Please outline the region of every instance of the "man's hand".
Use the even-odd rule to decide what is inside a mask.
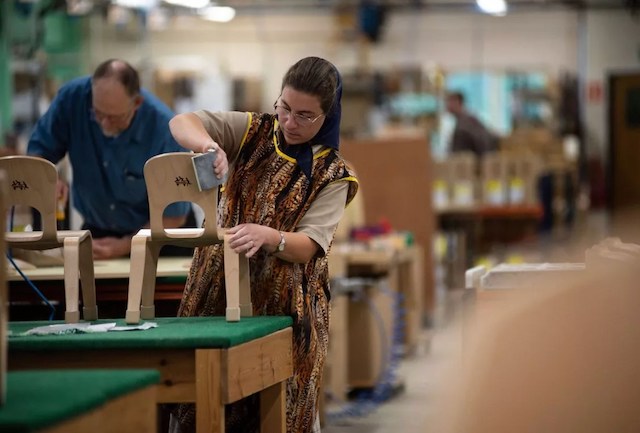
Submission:
[[[66,206],[68,199],[68,194],[69,188],[67,184],[67,183],[60,179],[57,180],[56,189],[56,195],[57,201],[62,203],[65,207]]]
[[[93,247],[93,256],[95,260],[101,260],[125,256],[129,254],[131,246],[131,238],[126,236],[121,238],[112,237],[108,237],[96,239],[93,239],[92,243]]]

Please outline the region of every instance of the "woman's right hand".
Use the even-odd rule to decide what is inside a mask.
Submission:
[[[169,126],[171,133],[176,141],[184,148],[195,152],[204,153],[212,149],[217,152],[217,157],[213,164],[213,168],[217,178],[222,179],[226,176],[228,169],[228,162],[226,154],[222,149],[220,145],[212,139],[199,118],[193,113],[185,113],[174,116],[169,122]]]
[[[226,176],[228,169],[228,162],[226,154],[222,148],[214,140],[210,140],[205,144],[203,152],[206,152],[213,149],[216,153],[216,158],[213,164],[213,168],[217,178],[222,179]]]

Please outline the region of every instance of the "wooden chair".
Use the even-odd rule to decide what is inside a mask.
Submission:
[[[239,321],[241,316],[252,316],[252,310],[249,279],[249,266],[247,258],[236,253],[228,246],[227,237],[223,229],[217,228],[217,188],[200,191],[195,178],[195,173],[191,160],[193,154],[182,152],[176,152],[158,155],[149,159],[145,164],[144,173],[148,195],[150,212],[150,229],[142,229],[132,238],[131,255],[131,273],[129,282],[128,303],[126,314],[126,323],[137,324],[141,318],[146,320],[155,318],[154,295],[158,256],[162,246],[169,245],[193,247],[224,243],[224,266],[227,298],[226,317],[227,321]],[[182,201],[196,203],[203,209],[205,217],[203,228],[164,228],[162,218],[164,209],[171,203]]]
[[[83,316],[85,320],[96,320],[98,316],[96,298],[91,233],[87,230],[56,230],[56,186],[58,177],[55,165],[45,159],[28,156],[9,156],[0,158],[0,169],[5,171],[8,185],[7,189],[6,206],[20,205],[32,207],[40,212],[42,223],[42,231],[24,232],[5,232],[6,246],[30,250],[45,250],[63,247],[65,295],[66,308],[64,320],[68,323],[79,322],[80,314],[78,310],[79,300],[78,279],[81,281],[83,300]]]

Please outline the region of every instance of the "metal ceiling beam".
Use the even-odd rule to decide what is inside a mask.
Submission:
[[[356,9],[364,0],[222,0],[214,3],[224,6],[231,6],[242,12],[259,12],[263,14],[268,12],[323,10]],[[638,4],[639,0],[507,0],[510,12],[545,10],[581,10],[630,9],[630,4]],[[373,1],[389,10],[413,10],[417,9],[438,12],[475,12],[480,13],[476,6],[475,0],[368,0]],[[186,8],[162,2],[159,3],[177,13],[195,13]],[[111,0],[94,0],[94,4],[99,8],[107,6]]]

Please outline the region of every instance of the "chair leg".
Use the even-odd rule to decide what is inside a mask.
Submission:
[[[143,289],[149,280],[149,274],[152,274],[153,290],[155,290],[155,278],[157,259],[153,260],[150,245],[150,239],[146,236],[136,235],[132,237],[130,260],[130,274],[128,292],[128,302],[125,320],[129,324],[138,324],[142,315],[140,310]]]
[[[240,257],[230,246],[229,237],[231,236],[224,234],[224,269],[225,277],[226,299],[226,321],[239,321],[241,316],[240,303]]]
[[[253,315],[253,311],[251,298],[250,277],[249,259],[243,254],[238,256],[239,264],[239,273],[238,277],[239,285],[239,293],[241,316],[244,317],[250,317]]]
[[[92,239],[90,235],[79,242],[79,250],[80,254],[79,263],[79,268],[82,294],[83,304],[83,317],[85,321],[93,321],[98,319],[98,312],[96,298],[96,289],[92,245]]]
[[[142,293],[141,318],[147,320],[155,318],[155,294],[157,270],[158,259],[161,245],[150,241],[147,244],[144,266],[144,272],[142,284]]]
[[[64,271],[65,297],[65,306],[66,304],[65,319],[65,323],[77,323],[80,319],[80,313],[78,309],[79,303],[79,238],[65,238],[63,245]]]

